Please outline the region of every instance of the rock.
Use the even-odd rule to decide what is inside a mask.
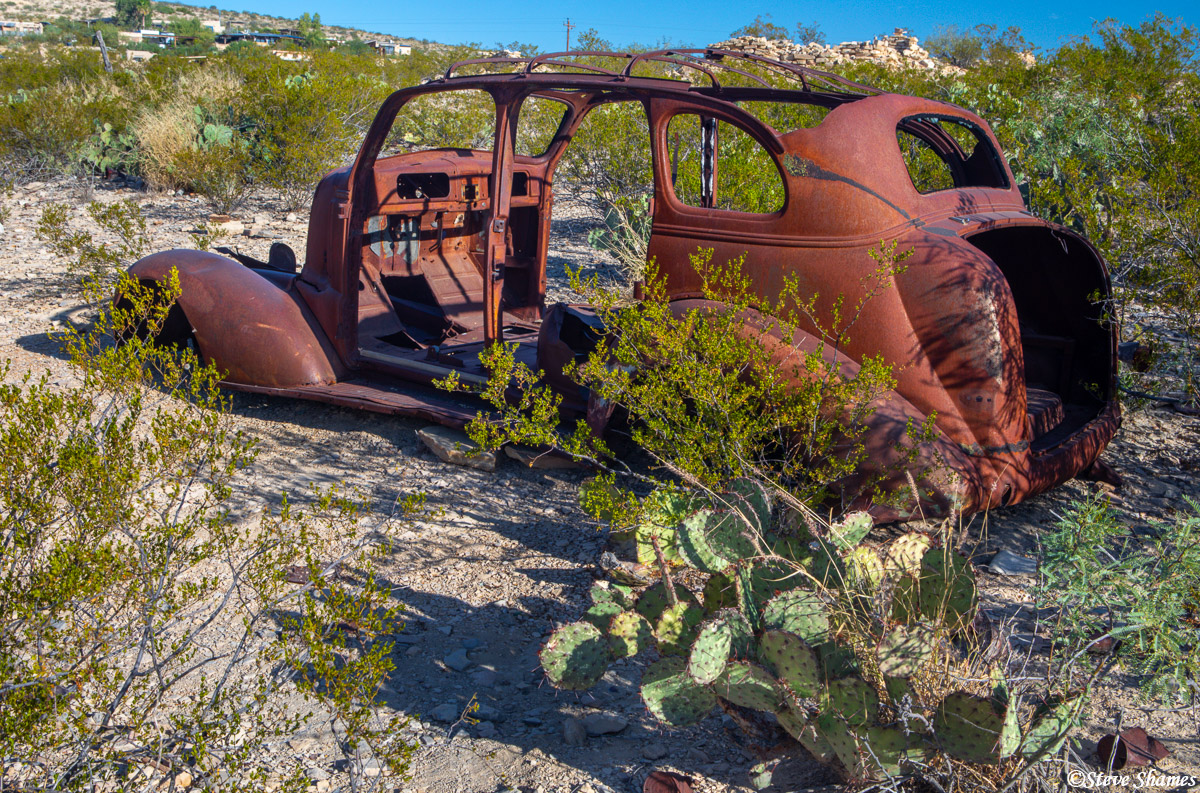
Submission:
[[[445,723],[451,723],[457,721],[462,712],[456,704],[446,703],[433,708],[430,714],[435,720]]]
[[[459,672],[463,672],[473,664],[464,649],[458,649],[451,653],[443,659],[444,663],[450,668]]]
[[[494,723],[490,721],[482,721],[476,725],[476,736],[482,738],[494,738],[497,734],[497,730]]]
[[[507,456],[516,461],[526,468],[544,470],[580,469],[581,465],[568,457],[547,452],[542,452],[524,447],[512,445],[506,445],[503,450]]]
[[[175,776],[175,787],[183,789],[189,788],[192,785],[193,781],[192,775],[185,771]]]
[[[656,761],[666,757],[668,753],[668,749],[665,744],[658,742],[646,743],[642,748],[642,754],[645,759],[652,761]]]
[[[583,719],[583,723],[589,736],[596,736],[619,733],[628,727],[628,722],[614,715],[603,713],[590,713]]]
[[[476,718],[482,721],[502,721],[502,714],[494,707],[485,703],[478,702],[476,710],[472,715]]]
[[[563,739],[568,746],[583,746],[586,742],[590,731],[587,728],[584,721],[576,717],[569,717],[563,723]]]
[[[285,221],[291,223],[297,222],[299,218],[297,214],[293,212],[288,212],[285,217]]]
[[[491,472],[495,471],[499,458],[499,452],[474,452],[478,447],[461,431],[435,425],[417,431],[417,435],[433,453],[445,462]]]
[[[462,647],[467,650],[475,650],[481,648],[484,644],[483,640],[473,637],[463,639]]]
[[[480,687],[490,687],[496,684],[496,674],[493,670],[485,668],[481,668],[473,671],[470,676],[473,684]]]
[[[1028,575],[1035,575],[1037,571],[1037,561],[1007,550],[1001,550],[993,557],[988,566],[988,570],[995,574],[1005,576]]]
[[[317,793],[327,793],[331,788],[331,784],[328,779],[324,779],[317,782],[315,786]]]
[[[306,769],[305,774],[310,781],[317,782],[329,779],[329,774],[325,769],[318,767],[314,767],[312,768]]]

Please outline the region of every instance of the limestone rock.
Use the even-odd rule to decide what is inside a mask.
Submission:
[[[478,451],[478,447],[462,431],[436,425],[417,430],[417,435],[428,448],[444,462],[490,472],[495,471],[499,458],[499,453],[495,451],[488,452]]]

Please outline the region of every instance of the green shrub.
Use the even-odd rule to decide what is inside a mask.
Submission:
[[[69,207],[64,204],[52,204],[44,209],[36,229],[36,236],[67,264],[68,273],[83,283],[114,285],[129,266],[149,252],[149,239],[144,218],[135,202],[128,201],[105,204],[93,200],[87,207],[87,217],[104,237],[98,241],[91,230],[73,231],[68,227]]]
[[[1116,518],[1103,495],[1074,503],[1051,533],[1042,539],[1041,578],[1037,592],[1038,606],[1053,609],[1053,634],[1063,640],[1055,660],[1055,671],[1067,685],[1087,657],[1087,650],[1103,643],[1117,646],[1112,657],[1102,650],[1099,655],[1119,660],[1129,672],[1140,678],[1146,693],[1172,705],[1193,702],[1200,673],[1200,651],[1195,643],[1200,622],[1200,505],[1189,501],[1193,515],[1181,515],[1173,520],[1159,523],[1153,539],[1138,538]]]
[[[0,755],[25,761],[23,770],[7,769],[5,780],[23,788],[141,790],[148,784],[186,786],[184,775],[198,785],[243,790],[304,790],[308,783],[301,770],[272,782],[279,770],[258,764],[268,744],[299,729],[310,716],[298,715],[287,699],[302,694],[345,729],[350,773],[360,790],[380,784],[359,765],[366,757],[378,757],[392,773],[403,773],[411,748],[397,737],[400,719],[379,713],[373,699],[391,667],[390,644],[382,639],[398,617],[387,593],[374,586],[371,571],[380,546],[364,540],[363,513],[353,500],[334,491],[314,492],[310,508],[284,502],[245,523],[234,519],[236,477],[255,458],[254,441],[228,425],[227,400],[216,388],[221,374],[184,352],[143,342],[167,321],[180,287],[176,278],[154,289],[124,279],[118,306],[94,296],[101,309],[91,328],[69,329],[62,339],[71,362],[71,384],[56,387],[43,377],[6,378],[0,390],[0,598]],[[290,565],[298,565],[308,583],[287,583]],[[344,566],[364,576],[350,584],[335,572]]]

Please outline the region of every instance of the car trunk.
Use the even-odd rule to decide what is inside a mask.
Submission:
[[[1013,296],[1020,326],[1033,451],[1052,448],[1096,418],[1114,395],[1113,332],[1105,316],[1111,291],[1105,267],[1091,246],[1068,231],[1043,227],[1009,227],[972,234],[966,239],[990,257],[1004,274]]]

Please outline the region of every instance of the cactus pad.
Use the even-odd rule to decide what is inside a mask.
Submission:
[[[961,631],[971,624],[975,616],[977,605],[977,593],[973,571],[966,558],[954,551],[934,548],[927,551],[922,560],[919,587],[919,611],[927,619],[936,620],[940,618],[951,632]]]
[[[704,608],[710,615],[722,609],[736,607],[737,602],[734,590],[734,584],[731,578],[723,573],[717,573],[710,576],[703,590],[703,596]]]
[[[829,525],[829,541],[839,549],[845,551],[854,548],[869,534],[874,525],[873,520],[867,512],[854,512],[844,517],[842,521]]]
[[[577,622],[558,629],[545,644],[539,654],[541,664],[551,682],[557,687],[570,690],[584,690],[595,684],[603,674],[612,657],[607,641],[595,626],[587,622]]]
[[[884,555],[885,567],[894,578],[906,573],[916,574],[920,571],[921,561],[925,554],[932,547],[932,541],[927,535],[915,532],[897,538],[889,544]]]
[[[940,746],[948,754],[963,761],[978,763],[994,763],[1000,758],[1000,743],[1006,715],[990,698],[977,697],[963,692],[955,692],[946,696],[939,705],[932,721],[933,731]]]
[[[735,608],[721,610],[717,615],[726,620],[732,632],[732,655],[735,660],[753,660],[757,654],[757,642],[753,628],[745,617]]]
[[[801,572],[781,562],[744,562],[735,567],[735,591],[738,601],[738,607],[751,624],[758,627],[765,604],[781,591],[792,590],[803,585],[806,579]]]
[[[777,720],[781,726],[807,750],[820,761],[827,763],[833,760],[835,756],[834,750],[825,737],[818,729],[815,722],[807,719],[790,707],[785,707],[776,713]]]
[[[833,545],[824,541],[818,541],[818,545],[812,556],[808,561],[808,569],[813,578],[822,586],[828,588],[841,588],[847,580],[848,576],[845,564]]]
[[[713,691],[720,697],[736,705],[756,710],[774,712],[779,709],[783,701],[782,695],[774,678],[763,668],[750,662],[739,661],[728,664],[724,672],[712,685]]]
[[[643,591],[638,598],[635,605],[635,610],[653,624],[657,623],[670,604],[667,597],[666,584],[660,580]],[[696,603],[695,596],[684,586],[676,583],[675,590],[678,601]]]
[[[623,611],[615,616],[610,623],[608,639],[611,650],[616,658],[622,658],[636,655],[654,644],[654,637],[652,628],[645,618],[633,611]]]
[[[677,545],[683,559],[701,571],[711,573],[720,572],[739,560],[759,555],[756,546],[745,534],[748,527],[739,513],[701,510],[687,517],[677,533]]]
[[[862,779],[867,775],[864,761],[866,754],[860,741],[852,729],[843,721],[837,718],[831,713],[823,713],[816,719],[816,728],[828,743],[837,759],[841,762],[852,779]]]
[[[660,653],[670,655],[686,655],[704,617],[703,609],[693,601],[681,600],[676,605],[667,608],[656,623],[654,633]]]
[[[705,687],[695,684],[686,673],[682,659],[668,658],[660,661],[650,667],[643,676],[641,694],[643,701],[652,714],[660,721],[672,727],[686,727],[698,723],[706,717],[716,703],[714,695]]]
[[[602,631],[607,630],[613,618],[624,610],[614,602],[605,602],[597,603],[588,609],[583,616],[584,620],[594,625]]]
[[[875,725],[863,729],[860,734],[869,748],[864,763],[870,776],[878,777],[878,770],[891,777],[900,773],[902,761],[908,758],[920,757],[925,754],[921,739],[915,734],[906,735],[903,730],[897,727],[886,727]]]
[[[833,641],[828,641],[815,647],[822,666],[822,670],[826,680],[834,680],[858,674],[860,670],[860,663],[852,647]]]
[[[590,599],[595,606],[604,603],[614,603],[623,610],[632,608],[636,600],[632,587],[618,584],[611,584],[606,581],[598,581],[592,587],[589,593]]]
[[[936,638],[933,630],[923,622],[910,626],[898,626],[891,629],[883,638],[876,651],[880,672],[887,677],[909,677],[915,674],[922,665],[932,657],[936,648]]]
[[[1078,725],[1084,702],[1083,697],[1075,697],[1067,700],[1056,699],[1041,705],[1035,710],[1030,728],[1024,736],[1020,746],[1020,751],[1025,758],[1030,759],[1047,757],[1059,751],[1070,730]]]
[[[865,725],[875,721],[879,710],[879,698],[874,688],[862,678],[857,675],[830,681],[826,694],[826,700],[829,710],[837,714],[848,723],[854,725]]]
[[[701,627],[691,648],[687,670],[689,675],[696,683],[704,685],[710,684],[722,674],[731,656],[733,631],[725,619],[718,617],[707,622]]]
[[[854,587],[865,592],[872,592],[879,586],[883,579],[885,574],[884,564],[877,551],[870,547],[860,546],[855,548],[847,554],[845,560],[849,580]]]
[[[730,483],[728,492],[721,497],[725,507],[742,516],[742,520],[760,535],[766,532],[770,524],[772,506],[770,491],[760,482],[745,478],[738,478]]]
[[[762,628],[766,630],[776,630],[797,634],[811,647],[825,643],[830,639],[828,614],[824,605],[814,593],[800,589],[794,589],[775,596],[764,606],[762,618]]]
[[[760,639],[760,656],[769,669],[800,698],[814,698],[823,685],[820,663],[814,650],[810,647],[798,635],[777,631],[766,631]]]

